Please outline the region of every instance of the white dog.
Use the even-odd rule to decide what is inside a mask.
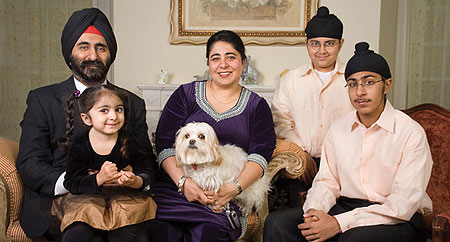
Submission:
[[[178,131],[175,143],[177,166],[183,167],[185,176],[190,177],[203,189],[217,192],[222,184],[235,182],[243,169],[248,155],[239,147],[232,145],[219,145],[215,131],[208,123],[189,123]],[[259,211],[264,201],[266,195],[270,187],[270,180],[265,175],[233,199],[239,206],[244,216],[248,216],[250,213]]]

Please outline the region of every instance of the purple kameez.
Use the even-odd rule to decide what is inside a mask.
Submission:
[[[166,158],[176,154],[173,146],[178,129],[191,122],[206,122],[213,127],[218,137],[220,144],[234,144],[244,149],[248,154],[248,160],[258,163],[265,171],[275,146],[275,136],[271,111],[266,101],[255,93],[243,87],[237,104],[232,108],[220,114],[215,111],[206,99],[206,81],[195,81],[181,86],[172,94],[163,111],[156,132],[156,144],[160,165]],[[207,207],[196,202],[192,203],[186,200],[185,196],[177,192],[177,187],[166,173],[162,172],[164,174],[153,184],[154,198],[158,206],[156,216],[157,223],[164,224],[165,222],[168,235],[166,239],[176,241],[183,237],[185,241],[235,241],[241,234],[241,229],[232,230],[224,212],[220,213],[214,213]],[[214,224],[214,233],[207,227]],[[238,210],[236,205],[231,205]],[[217,236],[225,236],[217,239]],[[210,238],[207,236],[215,236]]]

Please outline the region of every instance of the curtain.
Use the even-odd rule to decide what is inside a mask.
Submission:
[[[0,0],[0,118],[0,136],[19,141],[21,130],[19,125],[26,107],[26,98],[29,91],[38,87],[59,82],[68,78],[71,72],[66,65],[62,56],[60,40],[62,31],[67,20],[74,11],[92,6],[92,0]]]
[[[446,0],[411,0],[411,13],[409,31],[410,36],[408,78],[407,107],[411,107],[423,103],[434,103],[444,107],[450,110],[450,1]]]

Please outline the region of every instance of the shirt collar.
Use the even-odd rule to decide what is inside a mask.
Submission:
[[[84,90],[88,87],[83,84],[83,83],[76,79],[75,75],[73,78],[74,78],[74,81],[76,89],[80,91],[80,94],[84,92]],[[107,83],[106,78],[105,80],[102,84],[102,85],[106,85]]]
[[[345,64],[344,64],[338,59],[336,60],[336,64],[334,69],[333,72],[340,74],[344,74],[345,72]],[[300,71],[301,76],[303,76],[310,73],[314,70],[313,65],[311,60],[309,60],[308,65],[304,65],[302,69]]]
[[[369,128],[373,127],[376,125],[392,133],[394,132],[395,116],[395,110],[388,100],[386,98],[386,101],[384,109],[378,120],[370,127]],[[364,127],[364,125],[360,122],[358,116],[357,117],[357,112],[355,109],[354,114],[354,118],[351,127],[351,131],[353,131],[359,125]]]
[[[335,70],[337,70],[337,73],[342,74],[346,73],[345,72],[345,69],[346,65],[339,60],[339,57],[336,62]]]
[[[375,124],[384,129],[392,133],[394,132],[395,116],[395,110],[388,100],[386,99],[385,107],[380,117],[375,123]]]

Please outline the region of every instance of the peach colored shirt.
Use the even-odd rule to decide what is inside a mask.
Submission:
[[[311,62],[309,63],[290,71],[283,76],[274,94],[272,102],[272,110],[277,138],[286,139],[291,141],[301,146],[311,157],[320,157],[322,143],[328,129],[332,122],[348,113],[354,109],[349,100],[344,77],[345,65],[337,61],[330,79],[325,86],[314,71]]]
[[[367,128],[357,118],[356,111],[350,113],[332,124],[325,139],[323,147],[320,168],[313,182],[312,188],[308,192],[307,198],[303,207],[304,211],[314,208],[326,212],[336,203],[336,199],[341,196],[352,198],[369,200],[378,204],[352,210],[335,216],[343,232],[356,227],[383,224],[394,224],[409,221],[415,212],[426,213],[432,210],[431,200],[426,193],[426,188],[431,175],[432,159],[428,142],[423,128],[406,114],[393,108],[388,100],[380,117],[371,127]]]

